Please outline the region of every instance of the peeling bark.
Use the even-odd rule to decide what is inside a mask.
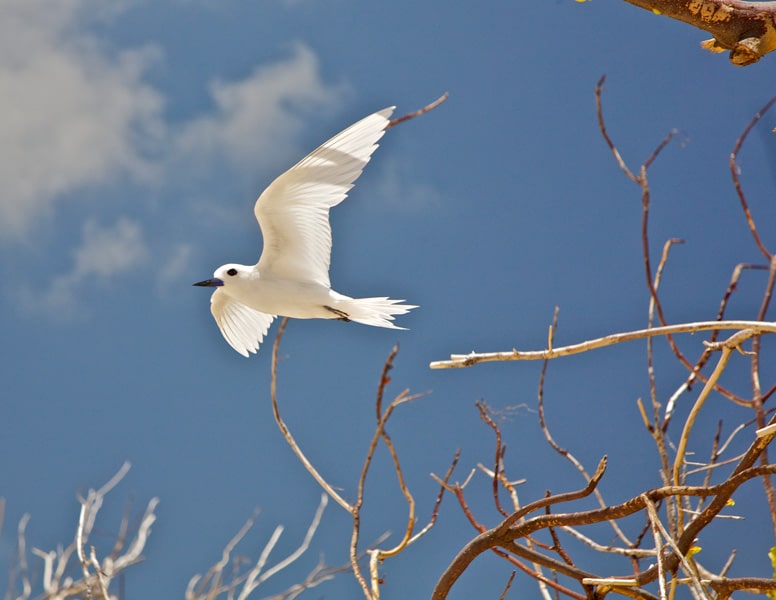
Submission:
[[[776,2],[772,1],[761,2],[738,0],[624,0],[627,2],[655,13],[690,24],[711,34],[714,37],[701,43],[702,47],[714,52],[722,52],[728,49],[730,61],[737,66],[746,66],[757,62],[762,56],[776,49]]]

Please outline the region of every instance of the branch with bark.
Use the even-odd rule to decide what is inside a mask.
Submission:
[[[644,599],[674,599],[681,585],[696,599],[727,599],[736,591],[756,592],[776,599],[776,580],[771,576],[728,576],[736,550],[722,568],[713,570],[702,564],[696,540],[715,520],[741,518],[722,511],[732,505],[732,495],[751,479],[762,483],[766,499],[753,518],[771,522],[776,541],[776,493],[771,480],[776,468],[768,459],[768,446],[776,436],[776,412],[765,404],[776,392],[776,383],[764,384],[764,376],[773,379],[772,360],[764,360],[761,337],[776,332],[776,324],[767,318],[776,281],[776,257],[761,237],[740,180],[737,159],[749,132],[776,100],[772,99],[757,113],[736,142],[729,161],[733,184],[754,245],[767,261],[764,265],[739,264],[734,270],[714,321],[669,325],[659,291],[672,247],[683,240],[672,238],[664,243],[657,267],[653,271],[648,224],[652,199],[647,171],[676,133],[670,131],[638,169],[632,170],[621,155],[606,128],[602,108],[603,77],[594,90],[601,134],[621,171],[640,189],[642,216],[642,261],[648,295],[647,328],[619,333],[563,347],[554,347],[559,312],[556,308],[545,350],[471,353],[432,363],[431,368],[467,367],[489,361],[543,360],[538,393],[539,424],[550,447],[573,465],[587,484],[576,492],[549,494],[521,508],[512,480],[507,477],[503,461],[505,454],[501,431],[484,403],[477,403],[481,417],[495,433],[495,465],[489,472],[494,505],[504,519],[490,526],[476,515],[464,492],[472,478],[459,485],[445,487],[454,495],[477,535],[459,551],[440,578],[431,598],[443,600],[459,577],[480,554],[490,551],[535,580],[544,599],[561,596],[582,600],[615,594]],[[590,476],[581,462],[550,433],[544,402],[544,384],[550,360],[636,339],[646,340],[651,410],[639,397],[635,403],[659,457],[660,484],[618,504],[607,503],[598,488],[605,470],[605,458]],[[753,418],[736,424],[726,440],[722,438],[723,424],[719,420],[706,460],[698,459],[699,416],[708,411],[707,400],[715,393],[740,407],[752,410]],[[745,271],[767,271],[760,302],[752,321],[725,321],[725,313]],[[667,398],[659,397],[653,340],[665,337],[670,352],[689,374]],[[751,393],[747,398],[722,386],[723,377],[737,352],[749,362]],[[677,345],[677,334],[710,331],[697,360],[687,356]],[[621,572],[613,577],[595,573],[590,560],[595,553],[618,557],[624,562]],[[590,496],[596,497],[598,508],[558,513],[550,512],[558,505]],[[675,410],[679,398],[691,394],[697,381],[702,384],[686,416],[677,424]],[[614,531],[614,542],[600,543],[586,528],[607,523]],[[749,433],[748,447],[738,455],[727,458],[735,439]],[[565,535],[584,544],[589,552],[571,552],[565,548]],[[512,501],[512,513],[506,513],[499,496],[505,492]],[[671,423],[679,431],[676,441],[669,438]],[[724,331],[733,331],[726,339],[719,339]]]
[[[776,49],[776,2],[771,1],[767,2],[736,0],[624,0],[627,2],[656,14],[664,16],[690,24],[711,34],[714,38],[701,42],[702,47],[713,52],[729,51],[730,62],[737,66],[746,66],[757,62],[766,54]]]
[[[390,380],[388,375],[398,352],[398,345],[393,347],[384,364],[379,381],[375,405],[377,422],[356,486],[356,500],[349,503],[318,470],[303,451],[280,414],[277,390],[279,346],[289,318],[285,318],[281,323],[273,347],[271,373],[271,399],[275,420],[286,441],[301,463],[328,496],[332,497],[352,517],[352,525],[350,549],[350,568],[361,588],[366,600],[379,600],[381,578],[378,570],[383,561],[401,553],[427,533],[435,524],[447,481],[459,458],[455,457],[439,492],[428,522],[423,528],[417,531],[416,504],[414,498],[407,485],[397,451],[385,428],[395,410],[401,405],[419,398],[426,394],[411,395],[408,390],[401,391],[383,410],[384,392]],[[393,548],[382,548],[372,545],[363,552],[359,551],[362,512],[367,477],[380,441],[382,441],[390,455],[399,488],[406,501],[408,513],[401,540]],[[366,570],[362,567],[361,560],[365,553],[370,558]]]

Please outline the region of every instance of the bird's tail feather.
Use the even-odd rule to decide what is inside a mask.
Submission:
[[[396,329],[405,329],[407,328],[397,326],[392,322],[395,315],[402,315],[417,307],[416,305],[398,304],[405,301],[402,299],[393,299],[386,297],[374,297],[372,298],[362,298],[350,299],[345,310],[349,319],[362,324],[380,327]]]

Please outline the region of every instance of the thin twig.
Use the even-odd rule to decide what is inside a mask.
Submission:
[[[554,439],[550,432],[545,418],[544,403],[544,383],[549,363],[549,359],[544,359],[539,381],[539,386],[537,394],[538,398],[538,412],[540,427],[547,443],[559,454],[573,465],[580,473],[587,483],[591,482],[591,478],[584,466],[569,450],[560,446]],[[555,333],[557,329],[559,313],[559,309],[557,306],[554,311],[552,323],[549,328],[548,341],[548,347],[553,348]],[[626,545],[631,545],[630,541],[616,522],[611,521],[610,524],[618,538]],[[593,492],[600,506],[602,507],[606,506],[604,499],[597,487]]]
[[[489,409],[486,403],[482,400],[478,400],[475,404],[479,412],[480,419],[490,426],[495,435],[494,465],[491,480],[493,500],[497,510],[506,518],[508,514],[502,507],[500,501],[498,492],[499,486],[500,468],[503,458],[505,449],[502,444],[502,440],[500,428],[493,420],[488,413]]]
[[[631,180],[641,187],[642,212],[641,227],[642,257],[647,286],[661,326],[666,326],[668,322],[665,316],[652,276],[650,253],[650,245],[648,231],[651,193],[647,173],[648,169],[663,150],[679,131],[673,130],[667,134],[641,166],[638,177],[629,169],[621,157],[605,128],[602,109],[602,93],[605,76],[602,76],[595,89],[596,107],[600,130],[607,144],[614,155],[620,167]],[[693,366],[680,349],[670,333],[665,337],[672,351],[682,365],[690,371],[690,378],[706,379],[697,367]],[[722,387],[718,387],[719,391],[734,400],[736,396]]]
[[[501,595],[500,594],[499,600],[504,600],[508,591],[509,591],[516,574],[516,571],[512,571],[510,576]]]
[[[328,496],[324,493],[321,497],[318,507],[303,539],[300,545],[288,556],[260,575],[261,571],[272,548],[276,539],[274,535],[270,542],[266,545],[265,550],[254,568],[249,574],[237,600],[244,600],[262,583],[300,558],[307,550],[314,535],[318,528],[324,511],[328,501]],[[279,526],[277,530],[282,531],[282,527]],[[279,532],[277,536],[279,539]]]
[[[448,483],[456,467],[460,457],[460,449],[458,449],[455,454],[453,460],[444,477],[441,481],[440,490],[436,499],[429,522],[410,539],[409,544],[411,544],[424,535],[435,525],[441,505],[444,493],[447,489]],[[436,477],[433,473],[431,477]]]
[[[394,119],[389,122],[385,129],[387,129],[411,119],[418,117],[432,110],[447,100],[450,93],[446,92],[433,102],[416,111]]]
[[[285,317],[280,323],[273,347],[271,366],[271,401],[275,420],[285,439],[302,464],[320,486],[345,510],[352,513],[353,507],[338,494],[334,489],[320,474],[308,459],[296,442],[280,415],[277,398],[277,372],[279,347],[282,336],[289,319]]]
[[[776,102],[776,96],[774,96],[757,112],[738,138],[730,155],[730,167],[732,179],[748,225],[753,238],[758,248],[765,258],[770,262],[772,255],[766,248],[761,239],[758,233],[741,185],[739,175],[740,170],[737,164],[737,158],[742,146],[748,135],[753,128],[762,117]]]

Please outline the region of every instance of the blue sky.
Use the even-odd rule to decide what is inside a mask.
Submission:
[[[771,57],[743,70],[698,48],[704,33],[619,2],[476,3],[312,1],[1,0],[0,10],[0,259],[3,344],[0,493],[7,501],[0,553],[4,565],[11,559],[16,523],[29,512],[28,543],[45,550],[72,539],[77,519],[76,492],[101,485],[128,459],[134,467],[110,497],[98,528],[114,531],[128,496],[139,511],[152,496],[161,498],[145,563],[127,572],[127,597],[181,597],[189,578],[217,561],[223,547],[258,505],[262,515],[239,551],[255,559],[277,523],[287,526],[277,556],[298,545],[318,503],[319,491],[276,431],[269,400],[269,344],[247,361],[225,344],[209,314],[207,291],[190,287],[225,262],[253,263],[262,247],[251,207],[259,192],[277,175],[332,135],[367,114],[393,104],[402,115],[449,91],[450,99],[434,112],[390,130],[348,199],[332,213],[334,244],[331,277],[335,289],[352,296],[391,295],[422,307],[399,319],[407,333],[328,321],[291,321],[283,339],[279,394],[285,418],[298,440],[329,479],[351,499],[373,429],[374,394],[384,359],[396,341],[401,344],[389,397],[406,388],[431,394],[399,410],[389,426],[424,523],[438,490],[428,473],[444,474],[456,448],[463,449],[458,480],[479,462],[491,464],[492,439],[473,406],[480,397],[496,409],[518,406],[503,423],[510,476],[529,480],[520,489],[522,501],[582,486],[579,476],[544,445],[535,414],[539,364],[506,363],[452,371],[430,371],[427,363],[457,352],[542,348],[555,305],[561,306],[558,345],[645,326],[648,304],[641,263],[639,190],[617,168],[597,128],[593,91],[599,76],[607,74],[604,108],[609,131],[634,169],[671,128],[681,132],[651,169],[653,260],[666,238],[681,237],[662,283],[668,321],[711,320],[736,263],[761,261],[737,203],[726,164],[736,136],[774,92]],[[548,415],[555,438],[592,468],[603,453],[611,458],[602,489],[612,503],[659,484],[653,448],[634,403],[648,394],[644,345],[635,343],[552,363],[545,390]],[[433,533],[384,567],[384,597],[423,597],[460,547],[474,534],[449,496]],[[743,182],[767,245],[776,226],[773,115],[753,132],[741,156]],[[753,521],[712,527],[702,542],[709,566],[719,568],[734,545],[747,574],[768,574],[767,540]],[[383,452],[368,483],[363,540],[402,530],[405,510]],[[304,576],[322,552],[331,565],[347,560],[349,517],[331,503],[307,559],[257,593],[261,598]],[[454,598],[498,597],[510,570],[493,557],[481,557],[454,590]],[[701,455],[719,418],[729,430],[749,414],[716,397],[697,436]],[[728,316],[754,319],[765,275],[747,272]],[[497,524],[486,477],[477,475],[468,491],[485,524]],[[658,391],[665,400],[681,382],[685,373],[665,356],[658,363]],[[354,579],[345,574],[313,593],[323,597],[359,597]],[[739,356],[728,384],[746,394],[746,367]],[[762,489],[754,482],[742,490],[741,506],[761,501]],[[701,336],[681,340],[689,355],[699,353]]]

